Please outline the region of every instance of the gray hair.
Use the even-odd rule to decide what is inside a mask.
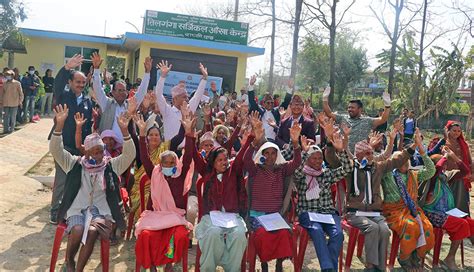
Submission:
[[[168,150],[165,151],[160,154],[160,161],[163,161],[164,158],[170,156],[174,157],[176,159],[178,158],[177,154],[175,152]]]

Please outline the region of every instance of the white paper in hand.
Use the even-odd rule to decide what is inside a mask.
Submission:
[[[211,221],[214,226],[216,226],[226,228],[231,228],[236,227],[238,223],[237,220],[237,216],[235,213],[231,213],[216,211],[211,211],[210,214]]]
[[[420,236],[419,236],[417,241],[416,248],[419,248],[425,245],[426,245],[425,233],[423,227],[420,215],[419,215],[415,218],[419,225],[420,231]]]
[[[89,207],[86,211],[86,213],[85,224],[83,233],[81,241],[82,244],[85,245],[87,238],[88,232],[92,219],[92,215],[89,209]]]
[[[455,217],[462,218],[468,215],[468,214],[456,208],[450,210],[444,213],[446,213],[447,214]]]
[[[370,212],[360,211],[356,211],[355,215],[357,216],[372,217],[376,217],[380,216],[380,212]]]
[[[330,214],[325,214],[309,212],[309,217],[310,221],[315,222],[323,223],[328,224],[333,224],[334,226],[335,222],[333,216]]]
[[[266,231],[273,231],[281,229],[290,229],[289,225],[286,222],[279,213],[273,213],[269,214],[260,216],[257,217],[258,221],[262,224]]]

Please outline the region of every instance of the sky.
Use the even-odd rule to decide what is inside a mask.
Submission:
[[[141,31],[145,9],[185,14],[191,10],[205,11],[206,7],[213,6],[217,7],[232,4],[233,0],[176,0],[172,1],[162,0],[157,1],[149,0],[79,0],[24,0],[28,17],[25,21],[19,24],[20,27],[112,37],[129,32],[136,32],[135,26]],[[373,6],[377,11],[381,10],[383,0],[357,0],[345,16],[343,22],[345,26],[359,33],[360,45],[367,49],[367,54],[371,70],[378,65],[375,55],[383,49],[390,48],[389,38],[383,33],[382,28],[370,11],[369,5]],[[463,22],[464,18],[446,7],[451,6],[451,1],[462,2],[474,9],[474,0],[437,0],[430,6],[437,15],[433,15],[433,24],[436,28],[428,27],[431,33],[440,33],[436,27],[453,28]],[[259,71],[268,70],[269,62],[270,42],[253,45],[267,48],[264,56],[253,57],[248,60],[247,77]],[[456,42],[461,35],[462,39],[460,44],[467,48],[474,44],[473,39],[468,39],[466,33],[454,31],[445,34],[433,44],[448,48],[452,41]],[[288,52],[291,52],[291,35],[277,39],[277,62],[288,62]],[[286,12],[294,1],[276,0],[276,13],[280,16],[287,16]],[[393,19],[393,15],[386,10],[384,17],[389,23]],[[407,9],[402,15],[402,19],[406,20],[410,13]],[[349,0],[340,1],[342,10]],[[421,28],[421,22],[414,22],[413,26]],[[307,34],[303,29],[300,36]],[[421,4],[421,0],[412,0]],[[289,73],[283,69],[280,73]],[[242,4],[246,0],[240,0]]]

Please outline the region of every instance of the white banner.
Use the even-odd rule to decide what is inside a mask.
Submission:
[[[202,74],[194,74],[186,73],[182,72],[170,71],[166,79],[164,86],[164,95],[170,97],[171,97],[171,88],[177,85],[180,81],[184,81],[186,85],[186,91],[190,94],[197,90],[199,84],[202,77]],[[206,95],[212,98],[213,96],[212,92],[210,89],[210,84],[214,81],[219,94],[221,94],[222,90],[222,83],[223,79],[219,77],[208,76],[207,84],[205,90],[205,95]],[[158,70],[157,80],[160,76],[160,71]]]

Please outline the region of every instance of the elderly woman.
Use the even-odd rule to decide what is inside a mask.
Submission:
[[[469,173],[469,169],[465,163],[459,158],[448,147],[443,148],[444,155],[435,154],[430,157],[436,165],[436,173],[431,180],[424,181],[420,186],[419,194],[421,193],[420,205],[434,227],[444,229],[450,235],[451,245],[448,254],[443,261],[450,270],[457,270],[457,266],[455,262],[455,255],[463,239],[468,238],[474,243],[474,220],[469,217],[457,217],[449,215],[445,213],[455,208],[453,194],[448,186],[454,182],[461,182],[463,177]],[[447,170],[447,162],[450,160],[457,164],[459,170]]]
[[[244,170],[248,172],[249,176],[250,200],[250,219],[251,227],[254,232],[254,240],[256,251],[262,263],[262,271],[268,271],[268,266],[267,262],[273,259],[277,259],[276,267],[275,271],[283,271],[282,264],[283,258],[292,257],[292,241],[290,232],[285,229],[278,230],[270,232],[265,230],[263,226],[259,221],[258,217],[267,214],[282,212],[284,196],[286,195],[284,183],[286,178],[292,175],[296,169],[301,163],[301,149],[298,144],[301,128],[296,122],[290,130],[291,141],[294,147],[294,153],[293,160],[286,162],[282,155],[278,146],[271,142],[267,142],[260,146],[254,157],[254,152],[259,144],[265,140],[265,132],[258,112],[254,111],[252,114],[252,127],[256,137],[254,141],[244,155]]]
[[[235,272],[240,271],[241,260],[247,244],[245,222],[239,214],[242,206],[246,204],[245,193],[245,187],[243,173],[243,157],[250,143],[255,137],[250,136],[233,161],[229,163],[229,156],[227,150],[222,147],[214,148],[210,153],[206,161],[197,151],[193,153],[193,157],[196,169],[202,177],[198,182],[203,184],[202,199],[199,199],[199,204],[202,217],[195,230],[195,234],[202,252],[199,262],[202,271],[215,271],[218,264],[222,265],[225,271]],[[229,227],[223,227],[215,220],[224,218]]]
[[[192,229],[192,225],[185,220],[187,194],[191,184],[192,173],[188,173],[192,159],[193,146],[194,142],[190,137],[194,137],[193,124],[193,120],[188,116],[183,116],[182,122],[184,126],[186,135],[185,153],[181,162],[173,151],[165,151],[160,154],[160,164],[155,166],[150,159],[145,141],[140,140],[140,156],[147,175],[151,180],[150,190],[153,210],[147,210],[143,211],[136,225],[135,232],[137,239],[135,250],[137,267],[149,268],[152,266],[157,266],[166,265],[166,271],[171,271],[171,264],[179,261],[187,248],[189,243],[188,234],[188,229]],[[140,130],[140,136],[145,136],[146,124],[141,117],[135,120]]]
[[[232,133],[232,136],[230,136],[230,131],[228,127],[224,125],[219,125],[215,126],[212,132],[212,134],[214,141],[214,147],[222,147],[226,149],[229,155],[230,154],[231,154],[234,142],[238,139],[238,134],[239,136],[241,126],[241,122],[238,122],[237,126]]]
[[[390,229],[400,237],[400,251],[398,260],[401,266],[408,271],[422,271],[423,268],[421,260],[425,257],[426,253],[433,248],[435,239],[432,225],[419,206],[417,202],[418,190],[418,184],[431,178],[435,173],[435,166],[425,152],[422,146],[421,133],[416,128],[414,140],[422,157],[424,165],[419,171],[410,170],[408,157],[404,164],[393,171],[385,174],[382,180],[382,184],[384,196],[383,211]],[[404,155],[399,152],[395,152],[392,157],[396,159]]]
[[[85,155],[81,157],[72,155],[64,149],[61,135],[68,112],[67,106],[58,105],[55,110],[56,116],[56,126],[50,141],[50,151],[55,160],[67,175],[65,191],[59,210],[57,221],[67,221],[68,243],[66,251],[67,271],[83,271],[86,264],[93,250],[95,242],[99,236],[103,239],[109,239],[112,225],[114,221],[120,229],[125,229],[125,223],[120,211],[119,187],[118,178],[131,164],[135,155],[135,147],[129,136],[127,128],[130,119],[123,113],[117,120],[124,137],[124,153],[116,158],[105,156],[104,145],[99,135],[95,133],[87,136],[84,142],[85,146]],[[75,266],[75,256],[80,246],[82,240],[83,245],[80,251],[77,266]]]

